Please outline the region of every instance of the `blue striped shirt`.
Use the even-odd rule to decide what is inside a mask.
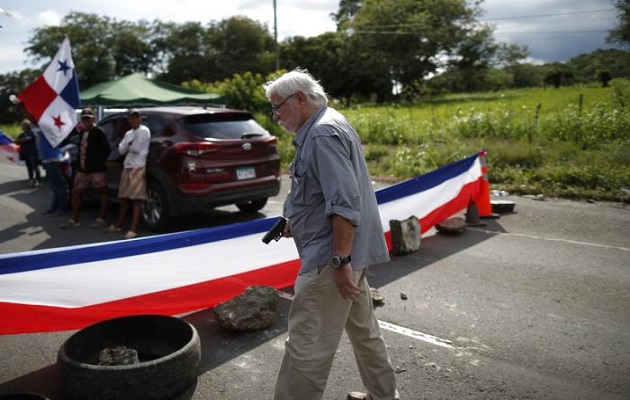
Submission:
[[[362,150],[359,136],[343,115],[331,108],[323,107],[311,116],[299,130],[293,142],[296,152],[290,168],[291,180],[291,188],[284,205],[284,216],[289,219],[292,232],[301,261],[300,273],[307,272],[313,268],[328,264],[333,256],[333,234],[331,216],[336,214],[345,218],[355,225],[355,232],[351,255],[353,269],[362,269],[370,265],[384,262],[390,260],[385,242],[376,199]]]

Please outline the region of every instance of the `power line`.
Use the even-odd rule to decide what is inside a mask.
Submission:
[[[520,19],[537,18],[544,17],[563,16],[567,15],[588,14],[613,11],[616,10],[613,8],[609,8],[607,9],[603,9],[583,11],[579,11],[556,13],[542,14],[521,16],[505,17],[494,18],[484,19],[480,19],[480,21],[488,22],[489,21],[509,20]]]
[[[480,19],[479,22],[486,22],[504,20],[509,20],[524,19],[545,17],[560,16],[583,14],[590,14],[594,13],[614,11],[614,8],[610,8],[606,9],[602,9],[583,11],[577,11],[557,13],[553,13],[521,16],[505,17],[486,19]],[[408,28],[423,27],[422,25],[416,24],[389,24],[385,25],[380,25],[372,27],[372,29],[363,31],[355,31],[355,33],[372,34],[403,35],[413,35],[418,33],[408,32],[400,32],[388,31],[385,29],[397,29]],[[600,31],[566,31],[572,33],[579,33],[598,32]],[[561,32],[547,32],[550,33],[563,33]]]
[[[575,31],[532,31],[510,32],[494,32],[495,35],[514,34],[562,34],[566,33],[569,34],[592,33],[606,33],[611,30],[577,30]]]
[[[573,31],[534,31],[512,32],[494,32],[495,35],[516,34],[562,34],[566,33],[568,34],[591,33],[605,33],[611,30],[575,30]],[[355,31],[354,34],[367,34],[390,35],[413,35],[415,36],[423,34],[420,32],[404,32],[386,31],[366,30],[364,31]]]

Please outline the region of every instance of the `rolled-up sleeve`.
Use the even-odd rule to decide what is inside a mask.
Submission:
[[[327,129],[320,131],[315,138],[315,152],[317,159],[317,173],[325,200],[325,218],[336,214],[346,219],[356,226],[361,223],[360,204],[360,191],[351,161],[351,147],[344,144],[342,138],[330,127],[326,127]]]

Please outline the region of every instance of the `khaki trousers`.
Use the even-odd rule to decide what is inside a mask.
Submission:
[[[367,269],[353,272],[355,282],[361,288],[361,293],[354,301],[343,300],[333,280],[334,267],[329,266],[317,268],[298,276],[294,287],[295,294],[288,321],[288,338],[285,344],[285,353],[276,384],[274,400],[318,400],[322,398],[335,353],[344,328],[352,344],[355,357],[363,384],[372,400],[392,400],[397,398],[396,391],[395,374],[376,318],[373,311],[373,304],[366,277]]]

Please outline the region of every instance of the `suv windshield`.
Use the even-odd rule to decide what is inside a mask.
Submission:
[[[184,127],[191,133],[202,138],[223,139],[239,139],[265,135],[267,132],[247,114],[240,115],[228,114],[223,114],[220,118],[216,115],[197,115],[186,118],[183,122]]]

